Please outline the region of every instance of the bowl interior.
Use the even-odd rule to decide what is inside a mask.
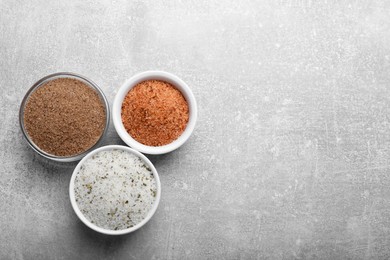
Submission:
[[[161,194],[161,185],[159,177],[157,171],[154,166],[149,159],[139,152],[135,150],[128,147],[117,145],[110,145],[108,146],[101,147],[91,152],[82,159],[78,164],[74,170],[71,179],[69,189],[70,200],[73,208],[76,214],[82,222],[90,228],[98,232],[109,235],[121,235],[129,233],[134,231],[140,228],[148,222],[154,214],[157,209],[160,200]],[[132,227],[127,229],[117,230],[111,230],[100,227],[90,222],[84,215],[80,210],[75,199],[74,184],[76,178],[81,166],[83,165],[85,161],[101,151],[105,151],[114,150],[114,149],[121,150],[131,153],[142,159],[142,161],[148,165],[153,173],[156,181],[157,192],[155,200],[152,207],[145,218],[139,223]]]
[[[44,157],[57,161],[68,162],[80,160],[83,156],[97,147],[101,142],[105,135],[107,131],[110,119],[109,105],[107,100],[104,94],[100,88],[95,83],[88,79],[83,76],[74,73],[66,72],[59,72],[47,76],[41,79],[34,84],[28,91],[24,97],[21,104],[19,112],[19,121],[22,132],[29,145],[39,154]],[[91,147],[85,151],[75,155],[71,156],[59,156],[48,153],[42,149],[32,141],[26,130],[24,123],[24,111],[28,100],[32,93],[45,84],[53,80],[59,78],[70,78],[78,80],[84,83],[95,91],[96,91],[104,106],[106,118],[105,126],[101,135],[97,142]]]
[[[124,83],[119,90],[115,98],[113,106],[113,119],[114,125],[120,137],[126,144],[135,149],[144,153],[151,154],[162,154],[170,152],[176,149],[186,142],[192,133],[196,123],[197,117],[197,106],[195,98],[191,90],[184,81],[172,74],[160,71],[148,71],[135,75]],[[172,84],[177,89],[180,91],[186,100],[189,108],[189,120],[183,133],[179,136],[180,137],[167,145],[159,146],[148,146],[141,143],[134,139],[126,130],[122,122],[121,115],[121,109],[123,101],[129,91],[140,82],[146,81],[147,80],[158,80],[165,81]]]

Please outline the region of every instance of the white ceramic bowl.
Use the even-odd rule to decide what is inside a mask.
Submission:
[[[69,192],[71,204],[76,214],[82,222],[90,228],[94,230],[103,234],[110,235],[121,235],[130,233],[140,228],[148,222],[154,214],[158,206],[161,196],[161,185],[159,177],[157,171],[154,166],[146,156],[135,150],[125,146],[115,145],[108,145],[94,150],[85,156],[78,164],[74,170],[71,179],[69,188]],[[152,207],[146,217],[139,223],[132,227],[127,229],[117,230],[104,229],[90,222],[83,214],[80,210],[75,199],[74,185],[75,179],[81,166],[83,165],[85,161],[94,155],[101,151],[108,151],[113,149],[126,151],[135,155],[144,161],[148,165],[152,172],[155,178],[156,182],[157,191],[156,198]]]
[[[176,76],[167,72],[159,71],[146,71],[136,75],[127,80],[120,88],[114,100],[112,111],[113,122],[116,130],[121,139],[129,146],[143,153],[150,154],[164,154],[172,151],[178,148],[186,142],[194,130],[197,118],[197,106],[195,98],[191,90],[186,83]],[[189,108],[189,119],[186,128],[179,138],[169,144],[161,146],[147,146],[135,140],[126,130],[122,122],[121,115],[121,109],[123,101],[128,92],[136,85],[141,82],[148,80],[161,80],[172,84],[182,93],[188,104]]]

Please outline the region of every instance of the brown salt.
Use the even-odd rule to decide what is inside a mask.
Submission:
[[[178,90],[171,84],[167,82],[159,80],[147,80],[138,84],[130,90],[123,101],[121,113],[122,121],[127,132],[136,140],[144,145],[153,146],[160,146],[168,144],[177,139],[184,131],[189,119],[189,110],[187,102],[179,90]]]
[[[57,156],[73,156],[84,152],[96,144],[103,133],[105,125],[106,117],[105,107],[103,102],[95,90],[81,81],[73,78],[59,78],[50,81],[36,89],[29,97],[24,110],[24,126],[30,138],[40,149],[49,154]]]

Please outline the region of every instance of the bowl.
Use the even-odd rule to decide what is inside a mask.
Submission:
[[[113,123],[116,130],[121,139],[129,146],[143,153],[156,155],[168,153],[178,148],[188,140],[194,129],[197,118],[197,104],[194,96],[191,90],[186,83],[176,76],[170,73],[161,71],[147,71],[135,75],[126,81],[119,89],[115,97],[112,110]],[[168,144],[160,146],[150,146],[142,144],[133,138],[126,130],[122,122],[121,113],[122,104],[128,92],[139,83],[147,80],[159,80],[167,82],[173,85],[178,90],[181,92],[187,102],[189,109],[189,120],[183,133],[175,140]]]
[[[70,181],[69,190],[70,199],[73,209],[80,220],[87,226],[93,230],[103,234],[110,235],[122,235],[127,234],[133,232],[138,229],[145,225],[151,218],[154,214],[158,206],[160,200],[161,194],[161,185],[159,177],[157,171],[153,165],[146,156],[135,150],[126,146],[116,145],[107,145],[99,148],[91,152],[84,157],[78,164],[74,170]],[[75,186],[75,181],[78,174],[81,168],[87,160],[91,158],[100,152],[105,151],[112,151],[114,150],[124,151],[134,155],[140,159],[150,170],[153,174],[155,178],[156,184],[156,192],[154,201],[152,206],[148,212],[145,218],[140,222],[132,227],[124,229],[116,230],[109,229],[98,226],[87,219],[85,215],[81,211],[76,201]],[[97,180],[97,176],[93,176],[96,180]],[[99,167],[103,167],[100,164]],[[105,211],[103,214],[105,215]],[[118,189],[114,190],[117,191]]]
[[[44,157],[55,161],[66,162],[76,161],[79,160],[91,151],[97,148],[106,134],[109,124],[110,119],[109,106],[108,102],[104,94],[97,84],[96,84],[89,79],[81,75],[69,72],[60,72],[58,73],[51,74],[37,81],[27,92],[22,101],[19,112],[19,121],[22,133],[24,137],[27,141],[29,145],[33,150],[39,154]],[[94,145],[80,153],[74,155],[66,156],[61,156],[55,155],[45,151],[35,144],[29,135],[26,129],[24,120],[25,108],[30,97],[38,88],[51,81],[59,78],[68,78],[75,79],[82,82],[91,88],[97,93],[103,104],[106,118],[104,127],[103,131],[101,135]]]

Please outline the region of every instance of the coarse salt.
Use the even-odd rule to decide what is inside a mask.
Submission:
[[[101,151],[86,160],[81,166],[76,176],[74,184],[75,200],[80,210],[89,221],[99,227],[112,230],[118,230],[130,228],[136,225],[146,218],[156,199],[157,189],[155,177],[152,171],[146,163],[139,157],[129,152],[121,150],[113,149],[114,150]]]

